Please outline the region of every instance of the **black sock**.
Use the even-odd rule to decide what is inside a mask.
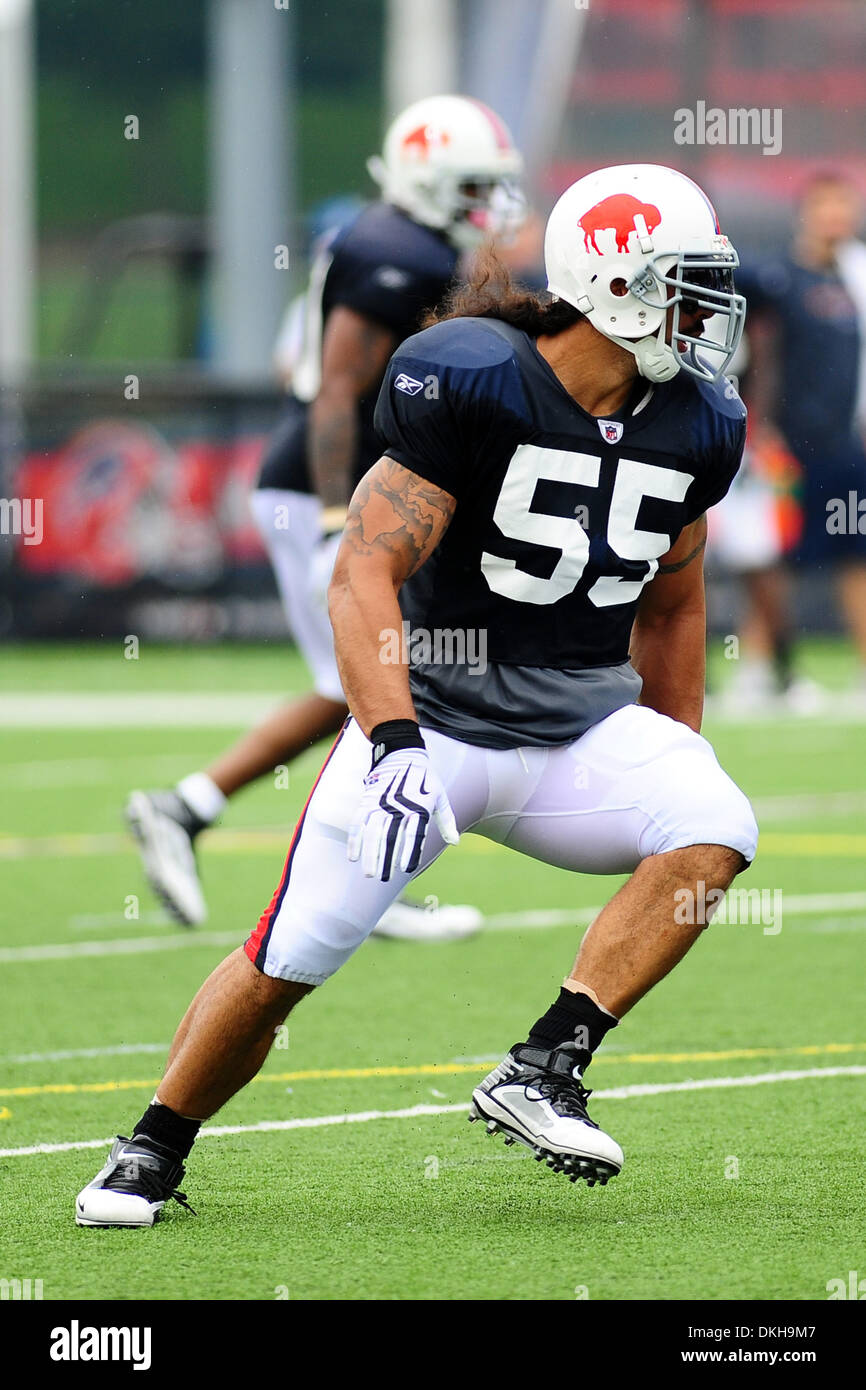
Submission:
[[[778,634],[774,640],[773,660],[778,688],[783,692],[788,688],[792,681],[793,645],[791,638],[786,634]]]
[[[202,1122],[181,1116],[163,1104],[151,1103],[133,1130],[133,1137],[141,1135],[151,1138],[175,1151],[183,1160],[189,1155]]]
[[[529,1045],[550,1051],[564,1042],[576,1042],[581,1050],[591,1055],[597,1049],[608,1031],[617,1025],[618,1021],[594,1003],[590,996],[582,992],[576,993],[562,986],[557,1000],[533,1026],[527,1040]]]

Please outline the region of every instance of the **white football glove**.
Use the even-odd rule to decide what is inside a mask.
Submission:
[[[365,876],[388,882],[395,864],[402,873],[413,873],[418,867],[431,816],[446,844],[457,844],[460,834],[445,789],[424,748],[413,747],[395,751],[382,758],[365,777],[361,797],[349,833],[347,851],[350,862],[360,861]]]

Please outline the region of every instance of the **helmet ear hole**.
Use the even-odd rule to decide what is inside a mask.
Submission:
[[[610,292],[616,297],[622,297],[628,294],[628,287],[625,279],[621,277],[617,277],[612,280],[610,284]]]

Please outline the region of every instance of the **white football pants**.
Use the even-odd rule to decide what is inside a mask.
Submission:
[[[619,874],[633,871],[643,858],[696,844],[720,844],[739,851],[748,862],[755,856],[758,830],[749,801],[720,767],[709,742],[686,726],[645,707],[631,705],[611,714],[571,744],[556,748],[486,749],[452,739],[435,730],[423,728],[427,749],[449,795],[459,830],[485,836],[541,861],[583,873]],[[351,717],[333,746],[298,823],[279,886],[244,950],[267,976],[319,985],[351,957],[412,877],[396,870],[388,883],[364,877],[359,863],[349,863],[346,851],[348,830],[371,759],[371,745]],[[431,821],[417,874],[422,872],[446,847]]]
[[[250,501],[251,511],[268,553],[275,575],[289,628],[312,674],[314,690],[326,698],[343,703],[344,697],[335,658],[333,636],[324,594],[313,592],[310,581],[315,550],[321,536],[321,504],[317,496],[281,489],[260,489],[251,493]]]

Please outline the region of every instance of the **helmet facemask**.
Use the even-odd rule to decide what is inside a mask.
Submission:
[[[738,348],[745,322],[746,300],[734,290],[733,269],[740,263],[736,251],[729,246],[725,251],[702,253],[681,252],[672,259],[669,253],[649,256],[645,265],[627,285],[629,292],[650,308],[664,311],[656,338],[656,349],[666,348],[678,366],[701,380],[714,381],[724,374]],[[720,329],[724,324],[723,337],[685,332],[681,326],[681,317],[694,315],[700,309],[712,314]],[[672,314],[669,344],[666,330],[668,309]],[[699,355],[698,348],[711,354],[716,364]],[[672,372],[655,379],[666,380]]]
[[[481,238],[490,237],[506,242],[512,239],[525,221],[528,207],[525,193],[517,179],[505,177],[492,179],[488,174],[477,179],[465,178],[461,180],[454,198],[454,222],[466,221]]]
[[[502,177],[491,177],[490,173],[457,176],[443,172],[437,180],[431,202],[439,211],[438,223],[448,239],[458,250],[471,251],[480,246],[483,240],[490,237],[506,241],[514,236],[526,217],[527,202],[517,179]]]

